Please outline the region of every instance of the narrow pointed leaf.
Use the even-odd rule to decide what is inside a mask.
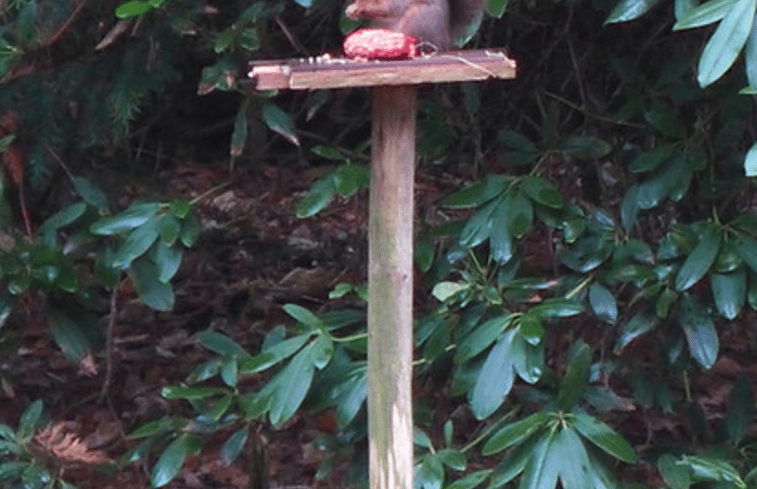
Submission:
[[[673,28],[674,31],[699,27],[717,22],[723,19],[733,5],[734,0],[710,0],[699,5],[689,12],[687,16],[676,23]]]
[[[545,411],[540,411],[529,416],[523,419],[505,426],[495,433],[487,442],[484,446],[481,453],[484,455],[489,455],[500,452],[510,447],[521,443],[538,431],[544,428],[549,418],[549,414]]]
[[[688,289],[701,279],[711,267],[719,250],[721,242],[721,234],[715,225],[708,225],[704,232],[698,244],[687,258],[681,268],[676,278],[675,285],[675,289],[680,292]]]
[[[736,379],[730,394],[728,410],[726,421],[726,427],[731,441],[735,444],[739,444],[746,434],[754,418],[755,411],[754,398],[754,394],[751,381],[747,377],[741,376]]]
[[[470,403],[474,416],[480,420],[490,415],[500,407],[512,387],[515,375],[510,352],[513,339],[516,333],[513,328],[504,333],[490,351],[482,367],[470,397]]]
[[[717,358],[719,347],[719,340],[715,326],[708,311],[688,295],[683,295],[677,317],[679,323],[683,329],[692,357],[703,367],[708,369],[712,366]]]
[[[701,87],[705,87],[720,78],[732,65],[744,46],[751,30],[754,18],[756,0],[737,0],[731,7],[706,45],[700,58],[698,70],[698,81]]]
[[[633,449],[624,438],[604,423],[593,417],[581,412],[576,412],[573,426],[585,437],[599,448],[618,459],[628,463],[635,463],[637,459]]]

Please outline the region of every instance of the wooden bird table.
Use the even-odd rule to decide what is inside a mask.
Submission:
[[[372,144],[369,212],[368,391],[369,474],[371,489],[413,489],[413,467],[412,414],[411,391],[413,338],[412,331],[413,190],[415,163],[416,113],[416,85],[421,84],[515,78],[516,66],[501,50],[473,50],[442,53],[398,61],[364,61],[325,57],[292,60],[250,61],[249,85],[252,90],[285,89],[300,90],[365,87],[373,87],[372,112]]]

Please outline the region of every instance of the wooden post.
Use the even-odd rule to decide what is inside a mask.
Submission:
[[[369,475],[371,489],[413,489],[413,461],[411,381],[412,377],[413,233],[413,195],[415,160],[416,88],[405,86],[381,86],[373,88],[372,150],[369,221],[368,386]]]

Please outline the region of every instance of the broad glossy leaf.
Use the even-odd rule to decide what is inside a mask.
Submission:
[[[592,356],[592,351],[590,346],[580,341],[575,344],[563,378],[560,382],[557,400],[559,407],[563,410],[567,410],[575,404],[580,398],[588,385],[589,379]]]
[[[262,107],[261,114],[264,122],[270,129],[279,134],[292,143],[298,146],[300,145],[298,137],[297,137],[294,125],[290,116],[276,105],[271,103],[267,103]]]
[[[746,269],[742,267],[733,272],[725,274],[713,274],[710,279],[712,291],[716,306],[721,315],[727,319],[731,320],[738,316],[746,300],[746,292],[747,278]]]
[[[146,305],[158,311],[170,311],[173,307],[175,298],[172,286],[159,280],[159,271],[153,262],[145,259],[137,259],[131,265],[129,269],[131,279],[139,295],[140,300]]]
[[[666,288],[659,296],[655,304],[655,313],[658,318],[663,319],[667,318],[671,307],[678,300],[679,294],[671,289]]]
[[[464,477],[453,482],[445,487],[445,489],[472,489],[480,484],[491,474],[492,470],[490,469],[486,469],[470,473]]]
[[[678,21],[673,27],[674,31],[699,27],[722,20],[734,4],[734,0],[710,0],[698,6],[690,12],[685,18]]]
[[[90,340],[82,327],[76,319],[70,316],[64,311],[55,309],[56,310],[50,310],[48,315],[50,331],[56,343],[61,349],[66,358],[73,363],[77,363],[81,361],[87,353],[91,351],[92,346]]]
[[[136,439],[149,437],[168,432],[182,430],[189,422],[186,418],[172,417],[166,417],[161,419],[149,422],[136,429],[126,436],[127,439]]]
[[[346,164],[339,168],[334,175],[335,186],[340,195],[345,198],[349,198],[356,194],[360,189],[368,186],[370,179],[370,169],[365,165]]]
[[[610,153],[613,149],[611,145],[599,138],[591,136],[579,136],[569,138],[562,142],[557,149],[564,152],[569,155],[577,158],[586,159],[593,159],[600,158]]]
[[[737,0],[731,7],[706,45],[700,58],[698,69],[698,81],[701,87],[705,87],[717,80],[731,67],[744,46],[751,30],[754,19],[756,0]]]
[[[630,21],[636,19],[644,14],[657,4],[660,0],[619,0],[616,6],[605,21],[605,24]]]
[[[116,8],[115,15],[121,19],[129,18],[129,17],[142,15],[153,10],[153,7],[147,2],[139,0],[131,0],[121,4]]]
[[[483,179],[453,193],[443,200],[442,205],[446,207],[455,209],[466,208],[471,208],[480,206],[494,198],[503,192],[507,187],[512,178],[502,175],[490,175]]]
[[[555,457],[562,485],[566,489],[580,489],[593,487],[592,481],[593,467],[589,459],[585,446],[576,432],[572,427],[568,426],[560,430],[555,437],[550,448],[550,456]]]
[[[720,248],[722,234],[715,224],[709,224],[705,229],[698,244],[687,258],[681,268],[675,280],[675,289],[680,292],[688,289],[701,279],[711,267]]]
[[[674,9],[676,21],[681,21],[687,18],[695,9],[698,5],[698,0],[675,0]]]
[[[689,489],[692,482],[690,469],[684,465],[678,464],[676,458],[670,454],[664,454],[657,460],[657,468],[665,483],[672,489]]]
[[[365,374],[355,376],[345,383],[345,394],[340,398],[336,407],[336,417],[338,426],[343,427],[350,423],[357,415],[367,397],[367,383],[368,385],[367,375]]]
[[[246,144],[248,133],[248,116],[247,111],[249,98],[244,98],[238,109],[235,119],[230,144],[230,154],[231,158],[236,158],[242,155]],[[221,33],[216,40],[215,51],[219,53],[225,50],[233,39],[233,34],[225,40],[223,38],[224,33]]]
[[[745,61],[747,78],[750,88],[754,88],[757,87],[757,25],[753,24],[745,46]],[[751,159],[749,153],[747,155],[747,159]],[[748,173],[747,176],[753,176]],[[752,151],[750,148],[750,154]],[[752,156],[753,159],[756,156]]]
[[[684,455],[679,463],[689,466],[693,473],[694,478],[706,481],[725,482],[730,483],[741,489],[746,488],[746,485],[740,476],[738,471],[727,461],[715,457],[695,456],[688,456]]]
[[[751,147],[747,153],[745,159],[744,163],[745,175],[748,177],[752,177],[757,176],[757,141]],[[757,57],[757,54],[754,55]]]
[[[490,236],[493,227],[506,226],[508,221],[500,219],[504,217],[499,210],[505,197],[500,197],[488,203],[473,214],[467,221],[465,226],[460,234],[459,241],[461,245],[467,248],[472,248],[483,242]]]
[[[322,210],[334,199],[337,190],[334,176],[332,174],[313,183],[305,196],[297,205],[296,214],[298,218],[304,218],[313,216]]]
[[[682,298],[677,316],[677,320],[683,329],[692,357],[703,367],[707,369],[713,365],[717,358],[719,347],[719,340],[715,326],[709,313],[705,308],[695,302],[693,298],[686,293]]]
[[[466,469],[467,463],[466,458],[463,452],[457,449],[450,449],[448,448],[437,451],[437,455],[440,461],[446,466],[454,470],[463,471]]]
[[[539,441],[533,449],[520,481],[519,489],[554,489],[557,483],[557,479],[559,472],[559,461],[552,451],[552,443],[556,435],[552,432],[548,432]]]
[[[90,226],[90,231],[95,234],[102,235],[113,235],[134,229],[144,224],[158,212],[160,208],[160,204],[155,202],[134,204],[119,214],[101,219],[97,221]]]
[[[169,482],[176,476],[183,465],[186,455],[196,450],[199,446],[199,440],[196,436],[188,434],[182,434],[170,443],[163,452],[154,466],[151,475],[151,482],[154,487],[161,487]]]
[[[538,431],[544,429],[550,419],[550,414],[545,411],[540,411],[529,416],[523,419],[505,426],[493,434],[484,446],[481,453],[484,455],[491,455],[502,451],[510,447],[521,443]]]
[[[232,464],[239,456],[243,449],[248,437],[249,427],[245,426],[237,431],[231,436],[226,441],[219,452],[219,457],[222,462],[228,465]]]
[[[676,145],[666,145],[655,148],[655,149],[643,152],[636,156],[629,164],[628,169],[634,173],[641,173],[655,170],[672,156],[676,149]]]
[[[133,230],[131,232],[125,241],[116,252],[113,257],[113,266],[122,269],[126,268],[138,257],[144,254],[155,242],[159,237],[161,219],[160,216],[153,216],[147,221]]]
[[[633,185],[628,188],[627,192],[622,201],[620,212],[622,225],[626,230],[630,230],[635,223],[641,210],[638,204],[638,195],[639,185]]]
[[[243,358],[247,358],[251,356],[245,349],[236,342],[224,334],[213,331],[207,330],[199,333],[196,336],[197,341],[206,348],[211,351],[220,355]]]
[[[568,317],[580,314],[583,310],[583,306],[579,303],[571,299],[550,298],[543,301],[530,309],[529,313],[538,317],[544,318],[553,317]]]
[[[490,415],[500,407],[512,387],[515,375],[511,354],[512,341],[516,333],[515,329],[510,329],[504,333],[490,351],[480,371],[474,387],[470,394],[470,403],[474,416],[480,420]]]
[[[578,240],[575,244],[559,249],[559,256],[562,262],[569,268],[577,272],[584,273],[588,272],[596,268],[606,260],[611,255],[616,245],[606,240],[603,236],[589,235]]]
[[[498,339],[504,331],[512,322],[512,317],[509,315],[502,315],[487,321],[479,326],[461,341],[457,348],[454,361],[457,365],[465,362],[482,352]]]
[[[512,151],[502,151],[505,160],[515,165],[527,165],[536,160],[539,156],[538,148],[527,138],[521,134],[511,130],[503,130],[498,133],[498,140],[507,148]],[[490,8],[494,2],[488,2]],[[498,2],[502,2],[502,0],[494,0]],[[506,4],[509,0],[504,0]]]
[[[508,198],[503,200],[499,200],[499,204],[494,209],[490,217],[491,226],[489,227],[490,251],[492,259],[499,263],[507,263],[512,257],[514,253],[513,234],[511,223],[512,215],[512,210],[510,205],[511,199]]]
[[[82,202],[78,202],[67,207],[59,211],[44,221],[44,223],[38,228],[38,234],[44,236],[45,234],[53,232],[60,228],[73,223],[83,215],[87,208],[86,204]]]
[[[228,386],[232,387],[236,387],[239,379],[239,371],[238,362],[235,357],[225,357],[221,365],[220,376],[223,382]]]
[[[444,469],[436,453],[428,453],[418,468],[415,474],[415,486],[424,489],[440,489],[444,481]]]
[[[311,332],[317,331],[325,327],[324,322],[307,309],[295,304],[290,303],[284,305],[282,308],[286,313],[300,323],[308,327]]]
[[[746,265],[755,272],[757,272],[757,241],[751,238],[744,236],[740,236],[732,241],[736,251],[743,260]]]
[[[493,489],[502,487],[516,477],[525,470],[530,460],[532,453],[536,447],[543,443],[545,436],[533,437],[516,446],[505,455],[500,463],[491,475],[490,483],[488,487]]]
[[[202,230],[200,222],[196,215],[191,214],[181,221],[182,226],[179,238],[182,244],[187,247],[193,246],[196,242]]]
[[[286,421],[297,411],[305,397],[312,381],[314,370],[312,359],[312,346],[307,346],[301,350],[277,376],[277,383],[278,387],[274,392],[269,414],[271,423],[277,427]]]
[[[594,312],[600,319],[613,324],[617,321],[618,315],[617,303],[612,293],[600,283],[593,283],[589,290],[589,301]]]
[[[543,345],[537,346],[533,346],[526,341],[521,334],[516,334],[513,340],[511,351],[512,360],[517,374],[525,381],[530,384],[534,384],[539,381],[544,369],[544,349]]]
[[[585,437],[597,446],[609,454],[618,459],[632,464],[636,462],[637,458],[633,449],[624,438],[601,421],[582,412],[574,412],[575,416],[573,426]]]
[[[722,245],[711,269],[711,273],[718,273],[723,274],[735,271],[744,264],[743,259],[740,257],[732,240],[725,240]]]
[[[324,334],[320,334],[312,344],[312,362],[315,367],[320,370],[324,368],[330,362],[334,349],[334,344],[330,337]]]
[[[174,213],[166,213],[161,217],[160,228],[160,237],[163,244],[167,246],[173,246],[179,237],[181,232],[181,224]]]
[[[748,377],[740,376],[735,381],[729,397],[729,403],[726,421],[726,426],[730,440],[737,446],[743,439],[754,419],[755,409],[755,399],[751,381]]]
[[[27,465],[21,475],[21,481],[23,489],[45,489],[51,486],[50,483],[53,479],[50,473],[44,465],[35,463],[32,463]]]
[[[177,399],[196,400],[203,399],[227,393],[227,389],[221,387],[205,386],[191,386],[187,387],[183,386],[167,386],[162,389],[161,396],[167,399]]]
[[[544,336],[545,331],[539,317],[538,316],[527,311],[520,318],[518,331],[523,338],[529,343],[534,346],[539,344]]]
[[[533,201],[550,208],[559,209],[563,207],[565,203],[562,195],[556,187],[541,178],[529,175],[523,178],[521,185],[521,190],[533,200]]]
[[[25,441],[30,437],[39,426],[41,422],[43,413],[43,401],[39,399],[28,405],[21,415],[19,420],[17,434],[17,439]]]
[[[183,256],[183,250],[181,247],[165,245],[161,240],[157,244],[156,252],[154,253],[153,260],[157,268],[159,282],[168,283],[175,276],[181,264]]]
[[[663,134],[675,138],[682,138],[686,136],[685,127],[672,108],[665,104],[658,102],[649,110],[644,114],[647,121],[654,128]]]
[[[509,230],[515,238],[520,238],[530,229],[533,219],[533,207],[530,200],[525,198],[521,193],[510,193],[504,202],[508,212],[507,219]]]

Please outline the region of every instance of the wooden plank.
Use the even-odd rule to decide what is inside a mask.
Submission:
[[[250,88],[254,90],[285,89],[300,90],[374,86],[385,85],[406,85],[484,80],[490,78],[511,79],[516,77],[516,63],[505,55],[504,50],[476,50],[443,53],[423,56],[409,60],[383,61],[372,61],[325,57],[294,60],[273,60],[251,61],[248,76],[252,79]]]
[[[416,88],[411,86],[382,86],[373,89],[372,114],[373,119],[369,216],[369,238],[368,365],[368,416],[370,489],[413,489],[412,399],[411,394],[413,344],[412,320],[413,292],[413,200],[417,101]]]

